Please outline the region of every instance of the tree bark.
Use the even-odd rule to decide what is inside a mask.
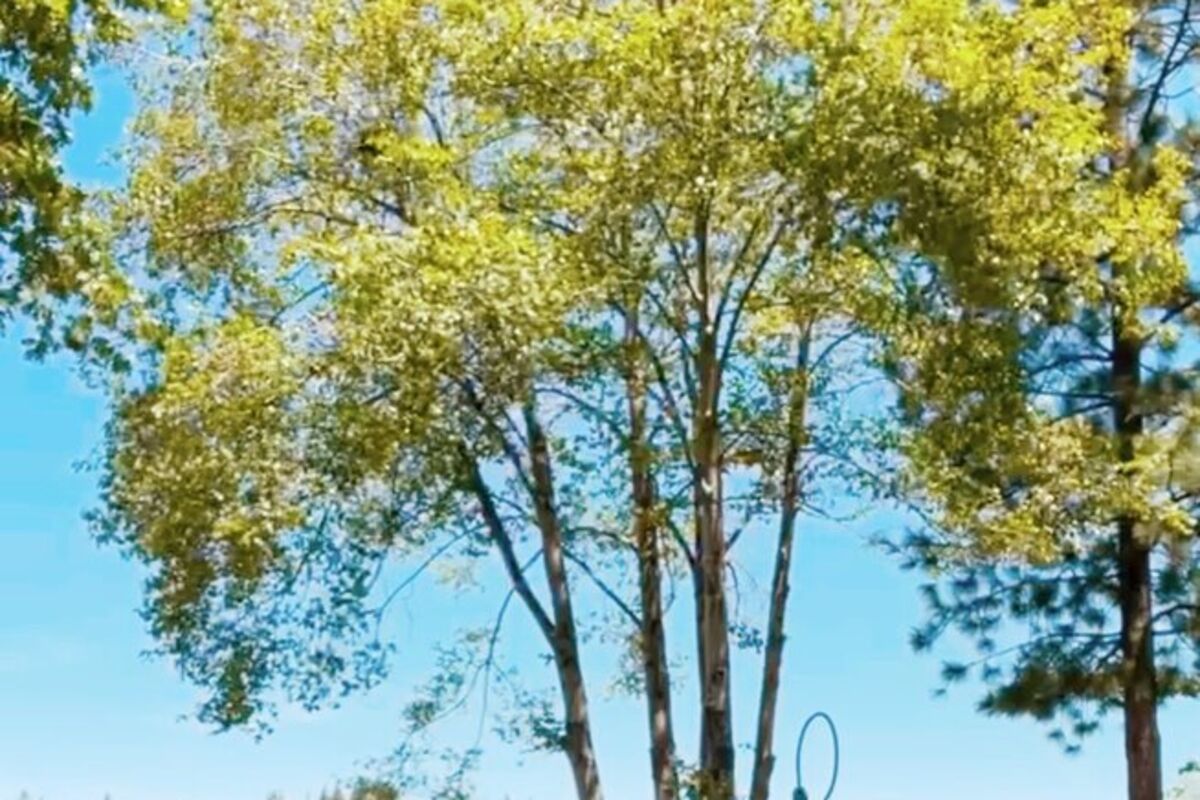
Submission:
[[[646,377],[640,347],[638,311],[634,308],[627,311],[625,344],[628,361],[626,383],[629,420],[629,452],[633,509],[633,539],[637,550],[641,615],[640,644],[647,705],[651,752],[651,766],[655,800],[674,800],[678,795],[678,782],[671,702],[671,691],[667,656],[662,592],[661,527],[657,519],[656,497],[647,438]]]
[[[727,557],[723,515],[723,459],[719,420],[721,369],[715,314],[706,288],[697,356],[697,394],[693,423],[693,456],[695,467],[693,498],[695,521],[699,631],[702,675],[701,778],[705,800],[730,800],[734,795],[735,756],[732,727],[729,628],[725,576]],[[700,231],[700,262],[706,261],[704,232]],[[706,275],[701,283],[706,286],[708,279]]]
[[[1138,538],[1137,519],[1128,515],[1117,519],[1118,553],[1118,589],[1121,620],[1123,707],[1129,800],[1163,800],[1160,738],[1158,724],[1158,683],[1154,649],[1151,546]],[[1137,440],[1144,433],[1144,419],[1140,410],[1142,344],[1139,332],[1126,330],[1126,316],[1138,313],[1115,302],[1112,314],[1111,368],[1114,426],[1121,463],[1130,465],[1135,461]],[[1128,98],[1125,65],[1113,60],[1105,65],[1106,88],[1104,110],[1107,130],[1119,144],[1112,156],[1113,173],[1128,164],[1134,148],[1126,129]],[[1124,266],[1116,262],[1112,266],[1112,280],[1119,283]]]
[[[1133,526],[1123,520],[1120,533],[1121,564],[1120,581],[1122,619],[1121,637],[1123,654],[1125,746],[1128,774],[1129,800],[1162,800],[1163,795],[1160,739],[1158,723],[1158,687],[1152,635],[1150,631],[1152,615],[1150,553],[1148,549],[1136,542]]]
[[[789,404],[787,424],[788,438],[781,471],[781,508],[780,527],[774,568],[758,717],[750,800],[767,800],[770,793],[770,782],[776,759],[773,750],[775,724],[785,637],[784,633],[796,520],[799,506],[799,462],[805,439],[809,381],[808,371],[809,335],[806,330],[798,346],[796,370]]]
[[[554,655],[567,721],[567,755],[572,768],[579,800],[603,800],[594,751],[592,746],[586,696],[570,609],[569,589],[567,585],[560,538],[553,557],[546,556],[545,535],[543,535],[543,559],[547,566],[547,575],[552,571],[551,562],[558,564],[555,570],[562,578],[551,581],[555,605],[555,620],[551,619],[529,585],[492,494],[482,476],[477,461],[463,444],[460,449],[466,466],[468,488],[476,497],[491,538],[496,545],[515,592],[529,610]],[[562,619],[558,606],[565,600],[569,624],[564,626],[556,620]]]
[[[1152,627],[1154,615],[1150,545],[1139,540],[1136,520],[1127,516],[1118,520],[1119,572],[1124,720],[1129,800],[1163,800],[1160,738],[1158,724],[1158,691]],[[1136,406],[1140,384],[1140,343],[1132,336],[1124,336],[1119,318],[1114,321],[1113,352],[1114,419],[1119,445],[1119,455],[1122,462],[1131,463],[1136,455],[1136,439],[1143,433],[1144,421]]]
[[[529,441],[530,463],[536,518],[542,537],[543,564],[550,593],[553,618],[551,646],[559,679],[566,717],[566,748],[580,800],[602,800],[603,796],[592,737],[586,688],[582,670],[561,532],[554,496],[554,488],[549,447],[544,433],[538,421],[535,407],[532,400],[524,411]]]

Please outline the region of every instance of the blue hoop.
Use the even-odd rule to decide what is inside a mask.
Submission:
[[[797,788],[794,795],[794,800],[809,800],[809,796],[804,788],[802,776],[802,766],[801,759],[804,743],[809,729],[814,722],[820,720],[825,722],[830,732],[833,745],[833,769],[829,787],[822,800],[830,800],[836,788],[838,779],[840,762],[840,746],[836,727],[830,716],[823,712],[817,712],[808,718],[802,727],[796,750],[796,772]]]

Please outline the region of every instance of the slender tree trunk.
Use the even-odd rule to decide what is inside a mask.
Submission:
[[[731,717],[729,625],[725,582],[726,550],[722,516],[721,477],[718,456],[710,461],[707,457],[699,470],[700,480],[696,492],[698,540],[700,545],[697,559],[700,584],[700,635],[703,639],[703,671],[702,766],[708,795],[704,800],[725,800],[734,796],[734,774],[735,758]],[[704,433],[701,438],[706,439],[716,434]]]
[[[693,592],[693,603],[695,620],[696,664],[697,678],[701,693],[701,710],[700,761],[702,772],[706,769],[705,765],[710,761],[708,736],[704,728],[705,720],[703,710],[706,697],[705,691],[707,670],[707,663],[704,631],[704,585],[699,558],[700,547],[698,541],[695,547],[696,557],[689,566]]]
[[[1160,738],[1158,726],[1158,691],[1152,627],[1153,609],[1151,554],[1150,546],[1138,538],[1135,518],[1125,517],[1118,520],[1122,663],[1124,720],[1129,800],[1163,800]],[[1114,322],[1113,384],[1115,392],[1115,423],[1122,461],[1131,462],[1135,457],[1136,438],[1143,433],[1144,423],[1136,404],[1140,385],[1140,344],[1133,336],[1124,336],[1120,319]]]
[[[562,552],[561,540],[553,534],[558,524],[552,525],[550,539],[557,541],[552,556],[546,555],[548,548],[543,545],[543,556],[548,576],[555,575],[550,581],[555,602],[555,621],[546,612],[528,582],[491,492],[482,476],[477,462],[464,444],[460,447],[467,472],[467,487],[477,498],[484,521],[497,548],[514,590],[528,609],[551,649],[554,656],[567,719],[567,754],[572,768],[579,800],[603,800],[592,744],[585,688],[579,661]],[[566,617],[560,616],[560,606],[565,603]],[[559,624],[558,619],[568,619],[568,625]],[[545,509],[539,506],[539,522]],[[543,542],[548,537],[543,530]],[[548,471],[541,474],[549,478]]]
[[[770,782],[776,759],[773,748],[777,704],[785,639],[785,623],[796,521],[799,504],[799,462],[805,438],[809,382],[808,371],[809,335],[806,330],[799,345],[787,420],[788,441],[782,467],[781,519],[774,569],[758,717],[750,800],[767,800],[770,793]]]
[[[1121,635],[1125,681],[1124,694],[1125,748],[1128,767],[1129,800],[1161,800],[1163,795],[1160,740],[1158,724],[1158,688],[1152,636],[1150,632],[1152,613],[1150,551],[1136,541],[1132,525],[1123,520],[1120,535],[1121,556],[1120,579],[1122,622]]]
[[[1121,625],[1123,707],[1129,800],[1163,800],[1160,741],[1158,725],[1158,691],[1152,627],[1153,605],[1150,545],[1138,539],[1137,519],[1127,515],[1117,520],[1119,575],[1118,585]],[[1114,305],[1112,327],[1112,377],[1114,424],[1121,462],[1129,464],[1135,460],[1137,439],[1144,433],[1144,420],[1140,410],[1142,344],[1137,331],[1126,331],[1125,316],[1137,311]],[[1105,65],[1106,89],[1104,108],[1107,130],[1120,145],[1112,155],[1113,173],[1127,164],[1134,149],[1125,126],[1128,109],[1127,66],[1112,60]],[[1123,264],[1112,264],[1112,280],[1120,281]]]
[[[696,534],[699,607],[699,637],[702,641],[702,711],[701,764],[704,800],[728,800],[734,796],[735,755],[732,729],[729,627],[725,575],[727,563],[726,541],[723,520],[723,458],[719,422],[720,364],[715,326],[710,315],[700,336],[697,358],[698,392],[693,425],[693,455],[696,471],[693,492]]]
[[[651,470],[646,418],[646,379],[638,332],[638,314],[636,306],[626,312],[627,396],[630,425],[629,445],[633,507],[633,537],[637,550],[641,615],[640,643],[647,704],[651,751],[651,765],[655,800],[675,800],[678,794],[678,777],[676,771],[676,753],[671,705],[671,693],[665,636],[664,613],[662,596],[661,527],[657,519],[656,496]]]
[[[550,594],[553,623],[551,642],[566,714],[566,747],[580,800],[602,800],[603,796],[592,738],[587,696],[582,670],[561,532],[554,499],[554,488],[548,443],[537,418],[535,407],[531,401],[525,411],[537,523],[542,535],[543,562]]]

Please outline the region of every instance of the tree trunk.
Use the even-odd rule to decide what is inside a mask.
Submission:
[[[1153,609],[1151,551],[1148,544],[1138,540],[1137,519],[1123,517],[1118,522],[1123,696],[1123,704],[1129,800],[1163,800],[1160,740],[1158,726],[1158,691],[1152,627]],[[1140,344],[1135,337],[1123,335],[1123,326],[1119,317],[1114,321],[1113,350],[1114,419],[1119,445],[1119,455],[1122,462],[1131,463],[1136,457],[1136,439],[1143,433],[1144,421],[1137,407],[1140,384]]]
[[[1117,519],[1118,553],[1118,590],[1121,619],[1122,683],[1128,790],[1128,800],[1163,800],[1161,758],[1157,716],[1158,692],[1152,627],[1153,609],[1151,554],[1148,544],[1138,540],[1137,519],[1128,515]],[[1139,409],[1142,344],[1137,331],[1126,331],[1126,316],[1138,313],[1115,302],[1112,312],[1111,365],[1114,428],[1122,464],[1135,462],[1137,439],[1144,433],[1144,420]],[[1128,111],[1127,65],[1112,59],[1104,65],[1105,87],[1104,110],[1106,130],[1118,143],[1111,155],[1113,173],[1127,165],[1133,149],[1125,124]],[[1119,282],[1124,265],[1111,264],[1112,281]]]
[[[651,766],[655,800],[674,800],[678,795],[678,783],[671,703],[671,693],[665,636],[664,613],[662,596],[661,527],[657,520],[656,497],[651,468],[646,419],[646,377],[640,349],[638,311],[634,308],[626,313],[626,345],[628,364],[626,379],[629,420],[629,451],[633,508],[633,538],[637,550],[641,615],[640,644],[646,695],[651,749]]]
[[[796,521],[799,503],[799,462],[805,438],[809,379],[807,369],[809,338],[807,330],[799,344],[796,370],[788,411],[788,442],[783,462],[781,478],[782,490],[780,527],[774,570],[758,717],[750,800],[767,800],[770,793],[770,782],[776,759],[773,750],[775,723],[785,636],[784,632]]]
[[[1158,708],[1157,679],[1152,635],[1150,631],[1152,614],[1150,551],[1137,542],[1132,525],[1122,520],[1120,536],[1121,561],[1120,582],[1122,620],[1121,637],[1123,654],[1125,747],[1128,770],[1129,800],[1163,800],[1160,739],[1157,718]]]
[[[726,542],[723,521],[723,472],[721,439],[718,419],[720,371],[716,336],[712,324],[701,334],[698,358],[698,399],[693,426],[695,471],[693,502],[695,515],[699,608],[699,634],[702,657],[702,710],[701,765],[704,800],[728,800],[734,796],[735,757],[731,716],[729,627],[725,575],[727,563]]]
[[[1118,586],[1121,623],[1123,706],[1129,800],[1163,800],[1160,746],[1157,716],[1158,692],[1152,627],[1153,605],[1150,545],[1138,539],[1137,518],[1127,515],[1117,520],[1119,572]],[[1125,318],[1138,312],[1116,304],[1113,310],[1111,367],[1114,425],[1121,463],[1130,464],[1136,460],[1137,439],[1144,433],[1144,419],[1139,409],[1142,345],[1139,332],[1126,330]],[[1128,164],[1133,148],[1125,125],[1128,111],[1127,66],[1117,61],[1105,63],[1106,88],[1104,109],[1107,132],[1119,143],[1112,155],[1113,173]],[[1120,281],[1123,265],[1112,263],[1112,281]]]
[[[553,623],[551,642],[566,714],[566,747],[580,800],[603,800],[591,731],[587,697],[582,671],[560,526],[555,506],[553,481],[548,443],[537,418],[533,401],[524,410],[529,440],[530,463],[536,516],[542,536],[543,562],[550,594]]]
[[[720,423],[720,397],[723,367],[719,333],[720,297],[708,258],[708,208],[699,208],[694,219],[697,276],[696,307],[700,320],[694,359],[697,384],[692,412],[693,507],[695,531],[695,562],[694,575],[697,605],[697,643],[700,656],[700,683],[702,700],[700,786],[703,800],[732,800],[735,794],[735,756],[732,725],[729,627],[725,577],[727,557],[723,515],[723,456]]]

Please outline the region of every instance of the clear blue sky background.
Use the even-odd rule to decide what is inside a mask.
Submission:
[[[428,675],[433,643],[467,616],[483,621],[496,599],[476,590],[457,598],[427,582],[411,591],[397,614],[396,630],[404,639],[402,657],[390,683],[340,709],[311,715],[285,710],[273,735],[259,743],[243,733],[217,736],[181,718],[197,699],[167,663],[139,655],[150,645],[137,614],[140,572],[91,541],[80,515],[95,499],[95,476],[72,467],[99,446],[104,413],[100,399],[77,382],[65,361],[39,365],[24,362],[13,337],[0,343],[0,800],[15,798],[22,789],[51,800],[260,800],[276,789],[297,800],[354,773],[364,760],[386,755],[398,740],[400,710],[411,686]],[[862,542],[898,521],[879,517],[844,527],[812,523],[801,536],[779,729],[786,751],[807,713],[822,708],[835,715],[843,736],[843,778],[836,800],[1117,800],[1123,796],[1123,763],[1115,718],[1079,757],[1065,757],[1034,724],[981,718],[974,713],[971,686],[935,701],[938,661],[909,653],[906,633],[921,617],[912,579]],[[600,758],[610,800],[647,798],[644,717],[640,706],[596,692]],[[479,793],[480,800],[564,800],[570,795],[566,764],[558,757],[525,754],[496,745],[489,749]],[[120,177],[101,157],[118,139],[131,102],[119,79],[102,78],[97,111],[77,122],[77,142],[68,154],[68,169],[81,180],[99,184]],[[1185,760],[1200,757],[1200,703],[1169,707],[1164,719],[1166,767],[1173,773]],[[747,721],[755,703],[756,660],[735,664],[739,716]],[[513,651],[531,640],[515,613],[506,630]],[[790,797],[792,772],[785,754],[778,772],[777,797]],[[682,712],[680,744],[690,750],[695,728]],[[473,735],[473,721],[447,728],[447,736]],[[692,706],[690,685],[682,688],[679,706]],[[822,770],[818,745],[809,770]]]

